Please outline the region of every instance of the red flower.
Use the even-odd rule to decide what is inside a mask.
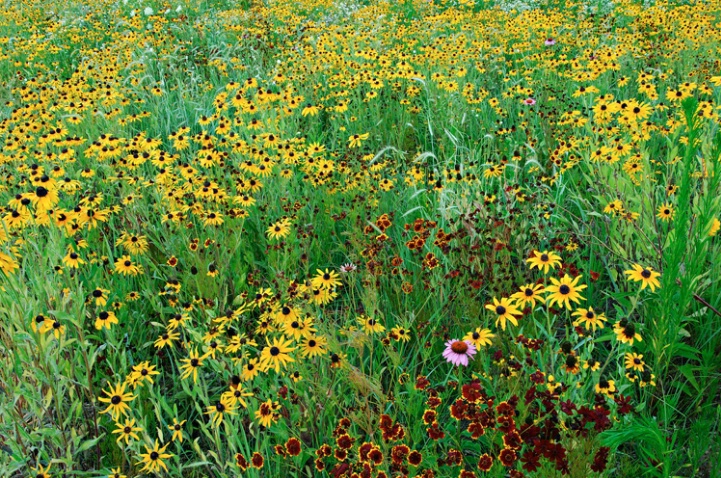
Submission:
[[[298,456],[301,452],[301,448],[302,450],[301,444],[299,440],[293,437],[288,439],[285,445],[286,450],[289,456]]]
[[[503,466],[509,467],[513,465],[517,459],[517,455],[514,450],[508,448],[504,448],[500,453],[498,457],[499,461],[503,464]]]
[[[490,455],[486,454],[484,454],[480,456],[477,466],[480,470],[486,472],[490,470],[493,464],[493,459]]]
[[[242,470],[240,471],[246,471],[249,466],[248,462],[242,453],[237,453],[235,457],[237,466]]]
[[[263,456],[259,453],[258,452],[254,452],[251,459],[252,466],[257,469],[258,469],[262,468],[264,464],[264,460]]]

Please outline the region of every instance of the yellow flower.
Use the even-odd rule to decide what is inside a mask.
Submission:
[[[265,402],[261,403],[258,409],[255,413],[255,417],[261,425],[267,428],[278,420],[279,416],[277,412],[281,406],[276,402],[271,401],[270,399]]]
[[[179,368],[183,371],[181,375],[181,379],[185,379],[193,375],[193,382],[196,383],[197,379],[198,370],[203,364],[203,360],[207,357],[204,355],[199,357],[197,350],[192,350],[189,357],[181,361],[185,363]]]
[[[110,413],[114,421],[117,420],[120,415],[126,415],[130,408],[127,403],[131,402],[136,397],[130,393],[125,393],[126,384],[122,382],[113,387],[108,381],[109,390],[102,390],[108,397],[100,397],[97,399],[101,402],[109,404],[107,408],[101,411],[100,413]]]
[[[288,363],[296,361],[287,353],[294,350],[291,339],[286,341],[282,338],[274,338],[272,343],[266,337],[267,347],[261,352],[260,359],[260,366],[263,371],[266,371],[272,368],[277,372]]]
[[[581,279],[582,275],[577,276],[573,281],[569,275],[565,275],[560,281],[554,278],[550,278],[553,285],[546,287],[546,292],[550,294],[547,298],[549,301],[549,306],[556,304],[560,306],[565,306],[569,311],[571,308],[571,302],[579,303],[581,300],[585,300],[578,292],[586,288],[586,284],[578,285],[579,280]]]
[[[530,269],[537,268],[547,274],[550,269],[555,269],[555,267],[561,264],[561,257],[552,252],[546,251],[541,252],[534,250],[534,256],[526,260],[530,265]]]
[[[529,304],[532,308],[536,306],[536,301],[543,303],[545,302],[545,298],[539,294],[544,293],[544,286],[541,284],[526,284],[520,288],[519,292],[514,293],[511,297],[516,300],[518,306],[522,307]]]
[[[312,279],[311,283],[314,288],[319,289],[329,289],[341,285],[341,282],[338,273],[334,271],[330,271],[327,269],[323,270],[317,269],[317,275]]]
[[[161,448],[159,446],[158,440],[155,440],[154,448],[151,448],[146,445],[145,446],[147,453],[143,454],[140,454],[141,460],[138,464],[144,463],[145,465],[140,471],[142,472],[147,471],[151,473],[161,471],[161,469],[167,472],[168,469],[163,460],[170,458],[174,455],[165,453],[165,449],[167,448],[167,444]]]
[[[639,281],[642,283],[641,290],[645,289],[648,285],[653,293],[657,287],[660,287],[660,283],[657,277],[660,277],[660,273],[656,272],[651,268],[645,268],[638,264],[634,264],[630,270],[624,271],[624,274],[628,275],[628,281]]]
[[[115,423],[117,428],[111,433],[119,435],[116,441],[118,443],[125,440],[126,445],[129,444],[130,437],[138,441],[139,438],[136,432],[142,431],[142,427],[135,427],[135,419],[126,419],[123,425],[119,422]]]
[[[625,353],[625,368],[635,370],[642,372],[644,369],[645,362],[643,360],[643,355],[634,353]]]
[[[603,313],[596,313],[591,306],[587,309],[578,309],[571,315],[578,317],[573,323],[574,327],[583,324],[586,329],[591,329],[595,332],[597,327],[603,330],[604,326],[603,322],[607,320]]]
[[[471,342],[478,350],[480,347],[489,345],[493,342],[490,340],[496,336],[492,333],[490,329],[486,329],[479,327],[473,331],[468,333],[464,336],[462,340]]]
[[[187,422],[184,420],[179,422],[177,418],[173,417],[173,424],[168,425],[169,430],[173,433],[171,440],[173,441],[177,440],[182,443],[184,437],[183,436],[182,426]]]
[[[225,402],[219,401],[214,405],[208,406],[207,409],[206,414],[211,416],[211,425],[215,427],[219,426],[222,422],[226,413],[231,415],[235,414],[235,404],[231,402]]]
[[[674,217],[675,211],[671,205],[667,203],[660,206],[657,211],[657,217],[662,220],[668,222]]]
[[[715,236],[721,228],[721,221],[717,218],[713,218],[709,229],[708,236],[711,237]]]
[[[366,133],[362,134],[357,134],[353,135],[348,138],[349,148],[353,148],[358,147],[361,145],[362,141],[367,140],[369,137],[369,133]]]
[[[515,316],[519,316],[523,313],[518,310],[515,304],[511,299],[503,298],[500,301],[493,297],[493,303],[485,305],[485,308],[492,311],[497,314],[496,326],[500,322],[502,330],[506,331],[506,321],[510,321],[513,325],[518,326],[517,320]]]

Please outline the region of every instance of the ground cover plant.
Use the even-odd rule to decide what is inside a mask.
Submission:
[[[721,2],[561,2],[254,0],[177,1],[23,0],[4,2],[0,23],[0,471],[2,477],[314,477],[721,477],[721,242],[721,134]]]

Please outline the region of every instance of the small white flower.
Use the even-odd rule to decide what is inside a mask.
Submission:
[[[181,12],[183,8],[182,9],[182,5],[178,5],[178,6],[175,11],[179,13],[180,12]]]
[[[129,14],[130,17],[134,17],[136,14],[136,12],[133,8]]]
[[[153,15],[154,11],[152,7],[146,7],[144,10],[144,15],[148,16]]]

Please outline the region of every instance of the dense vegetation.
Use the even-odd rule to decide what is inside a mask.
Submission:
[[[162,3],[136,0],[25,0],[4,2],[0,30],[0,476],[365,477],[626,477],[721,477],[721,260],[721,161],[721,2],[559,2],[255,0]]]

